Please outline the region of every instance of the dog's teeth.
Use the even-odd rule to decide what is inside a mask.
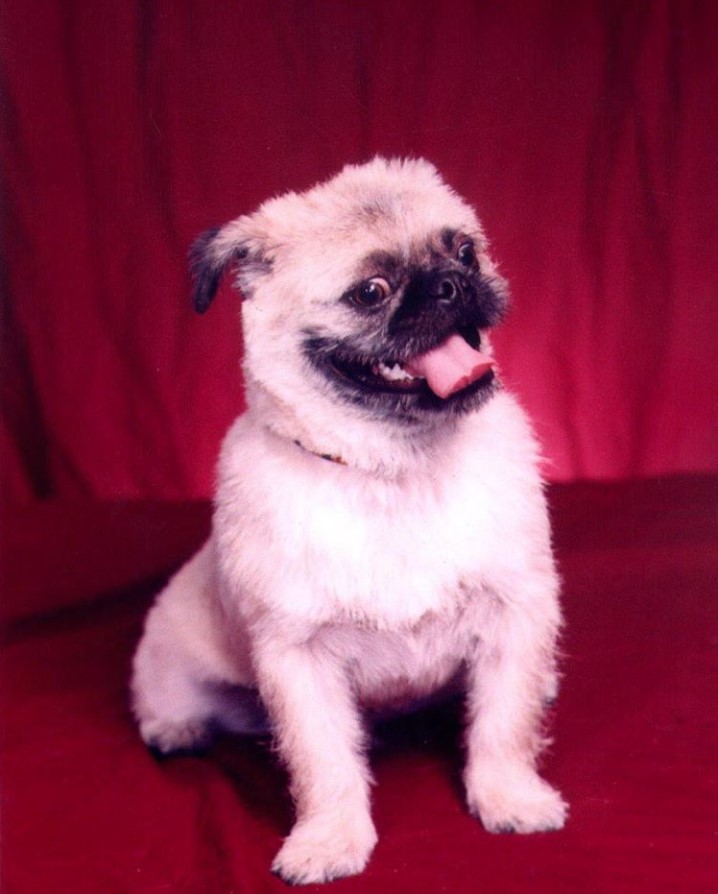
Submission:
[[[390,365],[380,362],[376,367],[379,374],[384,378],[391,381],[412,381],[416,378],[410,374],[398,363],[394,363]]]

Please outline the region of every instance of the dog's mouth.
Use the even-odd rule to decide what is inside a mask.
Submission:
[[[394,358],[378,359],[350,356],[340,351],[334,352],[328,359],[335,373],[365,390],[388,393],[421,394],[431,394],[443,401],[472,388],[476,391],[494,380],[494,359],[480,349],[480,335],[477,329],[463,329],[449,335],[430,349],[413,355],[403,360]]]

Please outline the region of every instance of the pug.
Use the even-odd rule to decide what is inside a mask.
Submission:
[[[490,832],[538,832],[562,828],[568,810],[560,794],[536,773],[537,758],[545,744],[544,705],[557,692],[556,642],[561,623],[559,588],[539,467],[539,449],[526,414],[501,382],[489,335],[507,312],[507,289],[492,260],[478,217],[426,161],[373,159],[302,193],[290,192],[198,239],[192,253],[196,310],[206,312],[224,273],[232,269],[241,298],[247,411],[232,425],[221,449],[212,533],[205,545],[170,581],[149,613],[132,672],[133,707],[143,741],[161,755],[205,746],[213,729],[255,732],[266,715],[278,752],[288,771],[297,820],[271,866],[288,883],[323,882],[363,871],[377,840],[370,809],[369,723],[378,712],[409,710],[426,699],[461,689],[465,700],[465,793],[468,810]]]

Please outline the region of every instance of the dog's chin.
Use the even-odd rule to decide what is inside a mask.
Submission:
[[[489,400],[501,388],[493,370],[489,370],[479,378],[461,389],[444,398],[437,396],[430,388],[425,379],[406,374],[398,360],[371,358],[351,352],[343,345],[332,346],[325,339],[308,339],[305,353],[311,364],[330,386],[338,399],[357,408],[364,416],[370,415],[385,423],[393,421],[402,426],[430,426],[443,423],[449,418],[473,412]]]

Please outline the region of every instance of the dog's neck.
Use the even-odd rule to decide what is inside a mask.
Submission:
[[[316,404],[304,416],[264,389],[250,386],[247,393],[250,410],[261,422],[263,428],[291,444],[293,449],[298,449],[319,459],[382,479],[399,479],[433,463],[454,433],[454,424],[443,425],[439,430],[403,430],[385,426],[375,420],[358,418],[355,413],[345,413],[333,404],[328,413],[321,413],[321,406]]]

